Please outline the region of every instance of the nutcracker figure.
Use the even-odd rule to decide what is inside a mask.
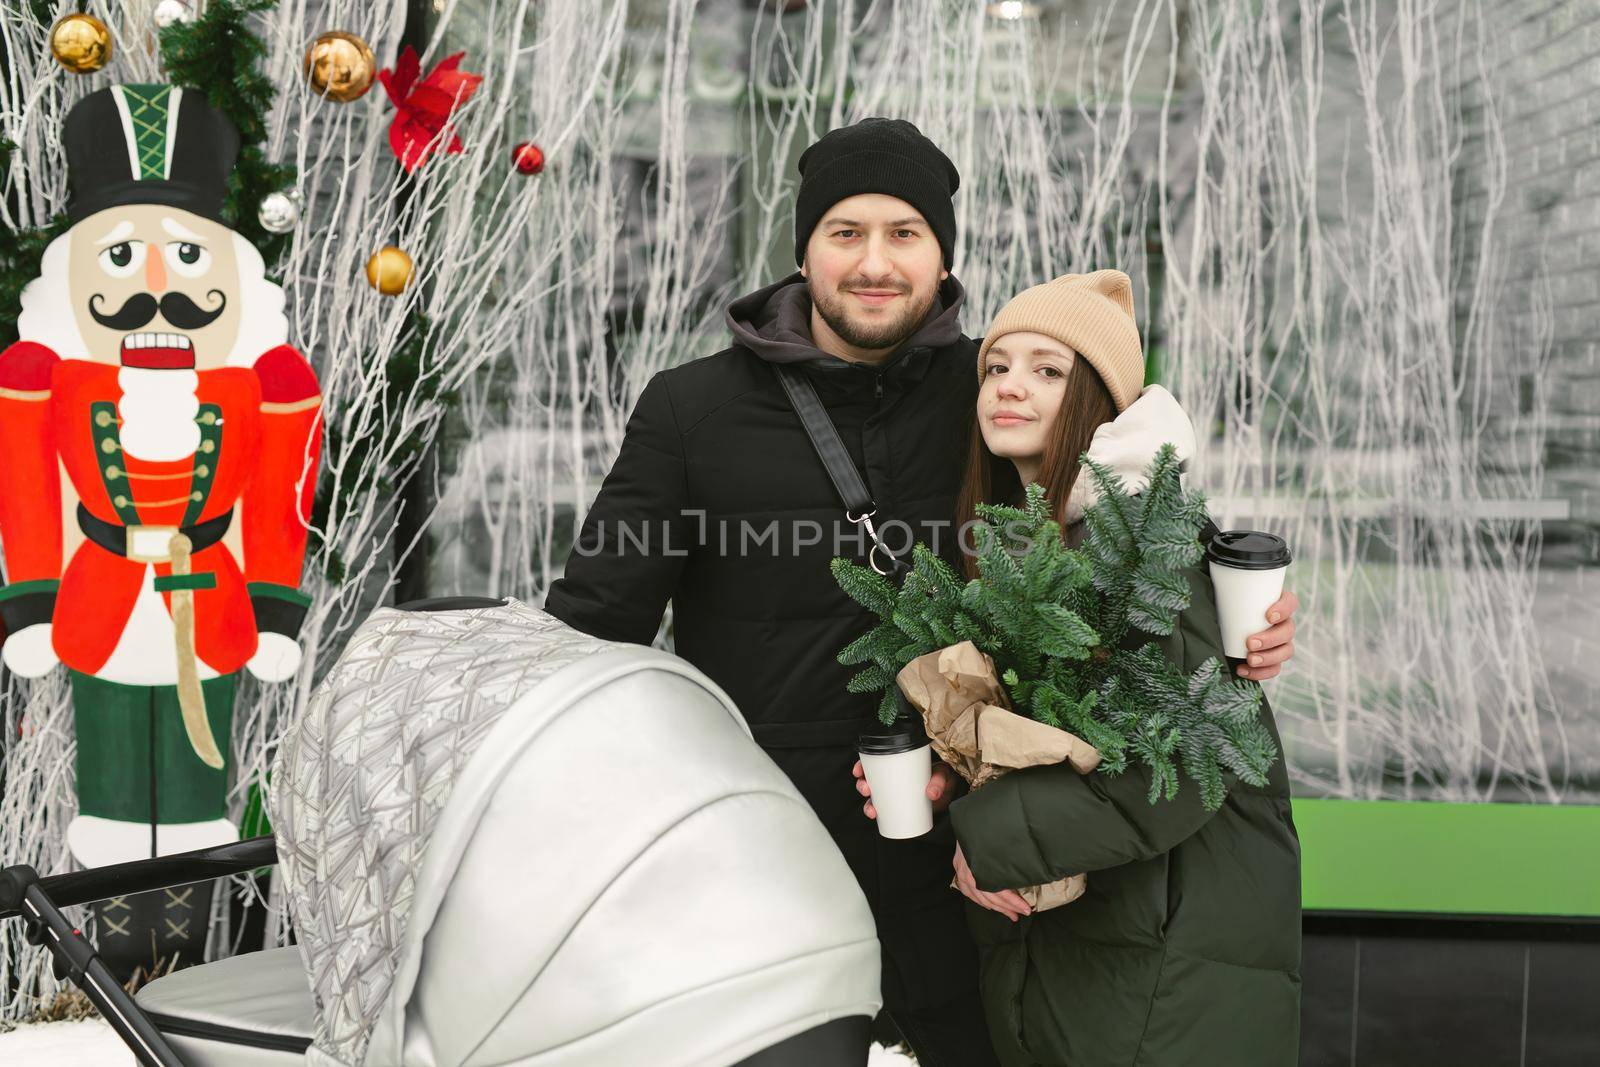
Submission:
[[[66,834],[74,859],[90,867],[203,847],[238,837],[225,813],[234,685],[242,668],[267,683],[291,679],[301,663],[297,635],[308,601],[299,589],[320,445],[320,393],[311,365],[288,342],[283,292],[266,279],[261,254],[223,221],[226,185],[240,147],[237,131],[200,95],[169,85],[131,84],[102,88],[77,103],[65,119],[70,229],[47,248],[39,277],[24,289],[17,342],[0,353],[0,525],[5,584],[0,589],[4,665],[21,677],[40,677],[59,663],[69,671],[75,716],[78,813]],[[192,962],[206,934],[210,894],[179,891],[111,902],[100,910],[101,951],[109,959],[148,964],[179,951]]]

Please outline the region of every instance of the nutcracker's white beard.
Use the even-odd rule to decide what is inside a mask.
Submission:
[[[180,460],[194,455],[202,438],[196,420],[199,404],[197,396],[198,376],[194,370],[159,370],[125,367],[119,371],[118,380],[122,393],[119,403],[121,445],[127,453],[141,459],[160,461]]]

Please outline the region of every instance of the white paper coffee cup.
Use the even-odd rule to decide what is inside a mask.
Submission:
[[[1206,558],[1215,592],[1224,653],[1231,658],[1244,658],[1249,654],[1245,642],[1249,636],[1269,627],[1266,611],[1282,594],[1286,571],[1291,559],[1286,542],[1278,536],[1258,531],[1235,530],[1216,533],[1207,549]]]
[[[926,796],[932,768],[931,744],[918,732],[906,729],[861,735],[857,746],[865,777],[871,792],[870,800],[876,810],[876,822],[880,836],[892,839],[915,838],[932,830],[933,816],[932,801]]]

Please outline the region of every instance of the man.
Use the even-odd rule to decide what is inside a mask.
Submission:
[[[795,230],[798,273],[733,303],[726,314],[735,345],[715,355],[661,372],[646,386],[629,421],[622,449],[589,514],[563,579],[552,584],[545,609],[582,631],[619,641],[651,642],[668,599],[674,604],[675,650],[725,688],[745,715],[757,740],[813,806],[856,874],[879,922],[885,1006],[925,1067],[977,1067],[995,1062],[978,1002],[975,952],[965,929],[960,896],[949,888],[955,843],[946,818],[921,839],[880,839],[851,785],[856,737],[874,723],[875,696],[847,692],[850,673],[834,656],[874,620],[839,590],[827,570],[830,557],[867,551],[771,365],[795,366],[811,381],[877,505],[881,533],[900,552],[915,538],[946,552],[953,549],[955,500],[976,403],[977,342],[960,334],[961,285],[947,271],[957,234],[952,204],[960,178],[950,160],[908,121],[869,119],[825,135],[801,156]],[[1248,677],[1269,678],[1292,652],[1293,594],[1276,606],[1284,620],[1265,633]],[[952,800],[953,775],[941,767],[928,788],[939,812]]]
[[[240,139],[229,120],[198,94],[168,85],[115,85],[88,95],[68,113],[63,133],[71,181],[70,228],[45,250],[40,277],[23,290],[18,342],[0,353],[0,534],[7,584],[0,588],[4,664],[21,677],[38,678],[63,663],[69,670],[75,714],[78,811],[66,830],[73,858],[90,867],[180,852],[238,839],[226,813],[233,691],[241,669],[268,683],[293,678],[302,658],[296,635],[308,601],[299,589],[319,446],[320,394],[312,368],[286,341],[282,290],[266,280],[262,258],[223,218],[223,204]],[[100,954],[123,975],[181,953],[185,963],[199,960],[208,929],[210,889],[204,886],[122,898],[98,906]]]

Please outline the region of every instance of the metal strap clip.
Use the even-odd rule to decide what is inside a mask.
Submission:
[[[858,515],[846,509],[846,517],[863,528],[871,539],[872,545],[868,553],[868,562],[872,569],[881,576],[893,576],[899,570],[907,566],[904,562],[897,559],[894,554],[882,541],[871,519],[876,513],[876,508],[871,508]],[[879,565],[878,556],[880,550],[888,561],[887,569]]]

